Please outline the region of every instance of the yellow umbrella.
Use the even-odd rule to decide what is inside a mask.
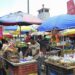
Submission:
[[[20,26],[19,28],[19,25],[16,31],[12,31],[11,34],[16,35],[20,35],[20,32],[25,31],[32,31],[33,32],[37,30],[35,29],[30,26]]]
[[[26,31],[35,30],[29,26],[21,26],[21,31]],[[17,31],[20,31],[20,27],[18,25]]]
[[[20,33],[20,31],[16,30],[17,31],[9,32],[14,35],[19,35]]]
[[[61,35],[65,36],[75,34],[75,29],[68,29],[64,30],[60,32],[61,34]]]

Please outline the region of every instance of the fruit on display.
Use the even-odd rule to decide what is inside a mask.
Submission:
[[[19,42],[15,44],[17,45],[15,46],[20,47],[26,47],[28,45],[24,42]]]
[[[57,56],[50,56],[49,55],[48,60],[55,62],[59,62],[60,59],[62,59]]]
[[[63,57],[53,56],[49,56],[48,58],[48,62],[49,61],[56,64],[56,63],[60,63],[58,64],[66,67],[70,66],[74,66],[75,64],[75,58],[69,57]]]
[[[19,55],[17,51],[10,51],[8,50],[4,52],[3,57],[8,60],[12,62],[16,62],[14,63],[19,62]]]

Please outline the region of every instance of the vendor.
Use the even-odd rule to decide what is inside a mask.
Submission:
[[[34,36],[32,36],[30,41],[31,43],[30,45],[29,43],[29,48],[26,53],[26,56],[28,54],[34,56],[32,57],[36,59],[38,63],[37,62],[38,66],[38,75],[41,75],[41,71],[43,62],[44,61],[42,57],[43,54],[42,53],[40,50],[40,44],[36,41]]]
[[[30,42],[31,34],[30,36],[29,32],[26,32],[25,42],[27,43]]]
[[[52,33],[51,40],[51,42],[53,46],[57,46],[57,45],[60,41],[60,35],[58,29],[54,28],[51,33]]]
[[[2,45],[3,43],[2,48],[2,50],[5,51],[6,51],[6,50],[8,47],[8,41],[4,39],[2,39]]]
[[[28,49],[25,55],[30,54],[28,55],[32,55],[32,56],[37,58],[38,56],[38,54],[40,50],[40,44],[36,41],[34,36],[32,36],[30,40],[29,48]]]

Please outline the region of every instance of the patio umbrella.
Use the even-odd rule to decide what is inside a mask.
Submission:
[[[20,35],[20,31],[16,31],[18,30],[14,31],[10,31],[11,34],[14,35]]]
[[[30,26],[21,26],[21,31],[35,31],[36,29]],[[20,27],[19,28],[18,26],[17,31],[20,31]]]
[[[75,28],[71,29],[68,29],[61,31],[60,32],[61,35],[64,36],[75,36]]]
[[[22,25],[20,26],[25,25],[37,24],[41,24],[42,22],[43,21],[39,19],[39,18],[29,14],[24,13],[20,11],[13,13],[11,13],[2,17],[0,17],[0,24],[5,25]]]
[[[75,27],[75,15],[63,14],[65,15],[55,16],[56,17],[51,17],[47,20],[42,23],[38,28],[37,30],[42,31],[47,31],[51,30],[56,27],[56,28],[63,29]]]
[[[8,15],[1,17],[0,18],[0,25],[4,25],[8,26],[12,25],[16,25],[23,26],[21,25],[26,26],[33,24],[41,24],[42,22],[43,21],[38,18],[32,15],[24,13],[20,11],[13,13],[11,13]],[[21,27],[20,30],[21,32]]]
[[[7,30],[12,30],[13,31],[17,30],[18,26],[16,25],[12,26],[3,26],[3,29],[9,31]]]
[[[30,31],[34,32],[37,31],[35,27],[34,28],[31,26],[21,26],[19,27],[18,25],[17,28],[15,31],[11,31],[11,34],[16,35],[25,34],[25,33]],[[21,27],[21,31],[20,30]]]

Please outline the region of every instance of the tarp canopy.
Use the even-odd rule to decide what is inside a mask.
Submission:
[[[47,31],[51,30],[56,27],[60,29],[63,29],[75,27],[75,15],[64,14],[64,15],[57,16],[51,17],[49,18],[40,25],[37,30],[42,31]]]

